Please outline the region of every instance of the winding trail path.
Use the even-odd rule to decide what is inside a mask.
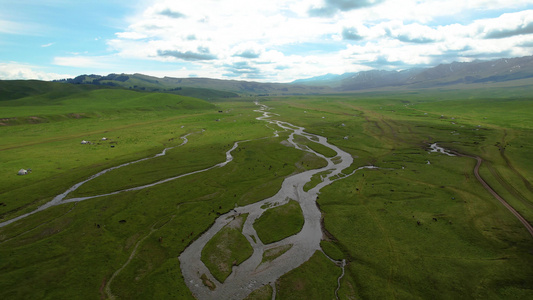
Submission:
[[[108,298],[112,300],[116,299],[115,295],[112,293],[111,289],[111,285],[115,277],[127,266],[128,266],[131,261],[135,256],[137,252],[138,247],[149,237],[155,232],[173,220],[176,215],[172,215],[172,217],[167,221],[161,225],[157,228],[156,229],[157,222],[151,226],[150,231],[141,239],[137,242],[130,255],[128,259],[120,268],[115,271],[109,280],[105,285],[105,292]]]
[[[140,244],[141,244],[156,231],[155,226],[157,224],[155,224],[151,226],[150,232],[137,242],[126,262],[118,269],[115,271],[109,280],[105,285],[105,292],[108,298],[112,300],[116,299],[115,295],[113,294],[112,293],[111,289],[111,285],[114,279],[131,261],[135,256],[137,252],[137,250]]]
[[[296,268],[308,260],[317,250],[321,250],[320,243],[323,234],[321,227],[321,213],[317,207],[316,200],[320,190],[335,181],[346,177],[363,168],[376,168],[368,165],[360,168],[345,176],[342,172],[353,164],[353,159],[350,154],[327,142],[327,138],[305,132],[303,127],[299,127],[286,122],[270,120],[273,114],[269,113],[267,106],[256,103],[262,108],[256,111],[264,114],[257,120],[262,120],[291,132],[287,140],[294,147],[303,151],[308,151],[324,159],[329,163],[325,167],[296,174],[286,178],[277,194],[264,200],[245,206],[236,208],[232,211],[219,217],[215,222],[213,226],[188,247],[179,257],[182,272],[185,282],[197,299],[242,299],[256,289],[267,284],[273,284],[279,277]],[[202,249],[212,237],[229,223],[237,214],[249,214],[243,227],[242,232],[253,248],[253,255],[238,266],[234,266],[232,272],[226,280],[222,283],[216,280],[201,260]],[[263,214],[267,209],[285,204],[290,199],[294,199],[300,204],[304,217],[304,224],[301,232],[277,242],[266,245],[262,243],[253,227],[253,222]],[[293,139],[296,134],[323,145],[335,151],[335,159],[326,157],[305,146],[298,145]],[[269,262],[261,262],[264,251],[286,245],[293,245],[289,250],[279,257]],[[314,175],[325,171],[330,172],[322,177],[322,181],[312,189],[304,191],[303,187]],[[213,290],[209,289],[203,282],[201,278],[203,274],[217,287]],[[340,267],[345,266],[339,261]]]

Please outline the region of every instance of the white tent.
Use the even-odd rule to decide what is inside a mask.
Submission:
[[[18,172],[18,175],[27,175],[28,173],[28,171],[24,169],[20,169]]]

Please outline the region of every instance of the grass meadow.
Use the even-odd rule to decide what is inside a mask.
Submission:
[[[225,160],[225,152],[241,140],[230,164],[145,189],[55,206],[0,229],[0,299],[106,299],[111,295],[125,299],[193,299],[181,275],[178,255],[223,213],[274,195],[287,175],[324,166],[323,159],[283,144],[288,132],[274,138],[272,125],[256,120],[254,99],[273,108],[277,119],[305,127],[306,131],[327,137],[329,142],[352,154],[355,162],[350,169],[373,164],[380,169],[363,169],[322,189],[318,201],[322,212],[325,235],[321,248],[330,258],[347,262],[338,293],[340,299],[470,299],[527,299],[533,297],[532,238],[522,224],[480,185],[473,173],[476,159],[428,152],[431,142],[446,148],[483,159],[480,175],[527,220],[533,220],[533,159],[533,101],[527,89],[510,90],[504,87],[492,90],[418,91],[252,98],[208,102],[182,96],[54,84],[49,86],[36,82],[12,83],[8,90],[14,98],[0,97],[0,171],[4,174],[0,183],[0,220],[6,220],[39,207],[74,184],[102,170],[156,154],[172,146],[166,155],[114,170],[83,185],[69,197],[97,195],[149,183],[210,167]],[[276,299],[334,299],[341,268],[319,251],[305,264],[281,277],[276,283]],[[274,241],[286,236],[282,231],[269,230],[269,224],[285,224],[284,218],[298,220],[298,209],[286,209],[289,218],[269,208],[265,226],[254,224],[261,238]],[[214,265],[239,263],[247,254],[245,245],[234,250],[229,244],[220,252],[215,244],[205,250],[207,256],[216,257]],[[251,295],[250,299],[271,299],[272,289],[268,285]],[[228,229],[221,241],[243,241],[237,230]],[[327,156],[335,155],[307,140],[306,145]],[[20,168],[32,168],[30,175],[16,176]],[[260,232],[283,234],[266,239]],[[187,133],[189,143],[179,146]],[[82,146],[81,140],[93,142]]]

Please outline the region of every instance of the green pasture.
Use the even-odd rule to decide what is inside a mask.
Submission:
[[[526,284],[532,273],[518,266],[529,262],[531,239],[520,224],[480,187],[471,185],[472,178],[464,175],[470,171],[474,164],[466,158],[456,158],[464,161],[459,164],[453,164],[448,157],[432,157],[432,165],[409,165],[403,170],[365,170],[339,182],[337,188],[327,187],[321,195],[319,202],[323,211],[326,229],[336,238],[335,242],[348,261],[346,283],[340,291],[345,297],[378,298],[396,297],[401,298],[438,298],[444,294],[450,297],[502,298],[502,290],[515,289],[519,295],[528,295],[530,291]],[[420,176],[420,168],[426,168],[424,178]],[[516,241],[511,245],[504,246],[510,240]]]
[[[533,297],[532,238],[522,224],[481,186],[473,174],[476,159],[428,152],[431,143],[484,160],[480,172],[485,181],[528,220],[533,220],[533,122],[533,100],[526,89],[510,88],[459,90],[438,90],[302,96],[225,99],[221,102],[209,102],[175,95],[137,92],[125,90],[32,81],[0,83],[0,171],[4,174],[0,183],[0,221],[34,210],[78,182],[105,169],[154,155],[171,146],[166,155],[114,170],[81,186],[70,197],[99,195],[202,170],[226,160],[226,152],[239,142],[232,161],[223,167],[183,177],[151,188],[55,206],[0,229],[0,299],[107,299],[106,287],[118,299],[193,299],[181,275],[178,255],[213,224],[216,218],[234,208],[266,199],[277,193],[284,178],[292,174],[325,166],[325,160],[282,143],[288,136],[287,131],[274,138],[274,126],[257,120],[255,99],[271,107],[277,119],[305,127],[306,131],[327,137],[329,142],[352,154],[354,162],[344,175],[362,166],[373,165],[380,169],[363,169],[322,189],[317,200],[323,215],[325,239],[320,246],[331,259],[347,261],[338,299],[466,299],[527,299]],[[319,250],[310,260],[276,281],[276,299],[334,299],[341,269]],[[304,220],[296,200],[285,205],[268,209],[253,225],[265,245],[298,232]],[[238,229],[227,229],[205,249],[204,261],[229,266],[218,278],[223,280],[236,259],[239,264],[249,251]],[[330,158],[336,154],[302,137],[298,141]],[[272,291],[268,284],[250,295],[250,299],[271,299]],[[283,248],[265,252],[264,260],[273,260],[287,250]],[[31,168],[33,173],[23,176],[15,175],[20,168]],[[182,136],[187,134],[189,142],[182,146]],[[315,186],[321,179],[316,176],[310,186]],[[81,145],[83,139],[93,144]],[[214,274],[218,266],[209,267]]]

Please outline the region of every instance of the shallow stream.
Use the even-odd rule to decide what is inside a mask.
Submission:
[[[264,114],[257,120],[262,120],[287,131],[291,132],[287,140],[291,145],[303,151],[311,152],[327,160],[327,166],[319,169],[311,170],[290,176],[283,181],[281,189],[273,197],[245,206],[236,208],[232,211],[219,217],[213,226],[187,248],[179,257],[182,271],[186,283],[197,299],[242,299],[256,289],[264,285],[274,283],[278,278],[301,265],[311,257],[320,247],[320,242],[322,238],[321,219],[321,213],[316,205],[317,196],[322,188],[336,180],[344,178],[352,174],[345,175],[340,173],[352,165],[353,159],[350,154],[327,142],[327,138],[305,132],[303,127],[299,127],[286,122],[271,120],[272,114],[268,112],[268,106],[260,105],[261,109],[256,111]],[[238,266],[234,266],[231,275],[222,283],[218,282],[201,260],[202,249],[211,238],[239,214],[249,214],[243,228],[242,232],[253,248],[253,255]],[[302,210],[305,222],[302,229],[299,233],[277,242],[266,245],[262,243],[253,227],[253,222],[263,214],[267,209],[286,204],[289,199],[297,200]],[[308,139],[321,144],[337,152],[335,159],[326,157],[305,146],[300,145],[294,142],[294,134],[302,135]],[[277,258],[269,262],[261,263],[264,251],[285,245],[293,245],[289,250]],[[312,176],[325,170],[329,171],[318,185],[306,192],[303,188],[306,183],[311,181]],[[201,278],[203,274],[217,287],[213,290],[209,289],[203,282]],[[367,165],[354,171],[365,168],[375,168]]]

